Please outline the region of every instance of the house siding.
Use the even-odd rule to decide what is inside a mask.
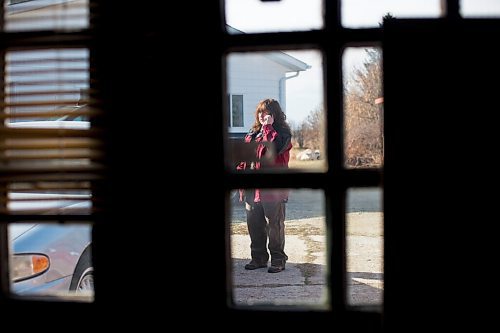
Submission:
[[[257,105],[262,99],[269,98],[273,98],[279,101],[280,91],[280,79],[284,77],[289,70],[285,67],[267,58],[262,54],[232,54],[227,58],[228,86],[228,94],[240,94],[244,95],[243,99],[244,113],[244,127],[229,127],[229,133],[246,133],[254,121],[254,112]]]

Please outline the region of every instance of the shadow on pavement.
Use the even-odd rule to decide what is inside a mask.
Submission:
[[[233,258],[232,262],[233,292],[233,301],[235,305],[250,306],[254,305],[291,306],[301,306],[328,309],[326,280],[324,272],[326,266],[315,264],[287,263],[285,271],[278,273],[268,273],[267,268],[263,268],[249,271],[244,269],[244,265],[250,260]],[[350,305],[381,305],[383,292],[381,288],[370,285],[370,281],[362,283],[362,280],[376,280],[379,284],[383,278],[383,274],[366,272],[348,272],[347,290],[348,294],[347,300]]]
[[[303,305],[307,306],[314,305],[321,305],[326,307],[326,287],[324,273],[324,265],[306,263],[304,264],[287,262],[285,270],[279,273],[268,273],[267,268],[263,268],[254,270],[245,270],[244,265],[250,261],[247,259],[232,258],[233,296],[233,300],[235,304],[240,305]]]

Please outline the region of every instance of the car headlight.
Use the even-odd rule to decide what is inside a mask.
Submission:
[[[21,254],[17,255],[13,255],[11,258],[10,273],[11,271],[11,279],[15,282],[27,279],[38,275],[44,273],[48,269],[50,265],[49,258],[42,254]]]

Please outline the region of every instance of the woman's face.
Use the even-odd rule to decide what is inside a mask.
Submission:
[[[265,122],[264,121],[265,116],[270,115],[270,113],[266,110],[262,111],[261,110],[258,114],[258,119],[261,125]]]

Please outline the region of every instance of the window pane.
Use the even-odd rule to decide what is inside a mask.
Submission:
[[[322,0],[284,0],[277,2],[266,2],[258,0],[225,0],[225,12],[228,32],[231,34],[246,33],[268,32],[291,31],[301,31],[319,29],[323,27]]]
[[[341,4],[341,20],[343,26],[352,28],[371,27],[377,27],[383,22],[383,17],[389,14],[397,18],[436,18],[441,16],[440,0],[408,0],[404,1],[398,0],[343,0]]]
[[[5,99],[7,103],[5,111],[8,115],[5,122],[7,126],[15,127],[46,128],[62,127],[67,128],[88,128],[89,124],[83,120],[89,111],[86,105],[88,101],[89,79],[89,53],[87,49],[45,49],[47,50],[8,51],[5,58],[6,67],[5,76]],[[27,124],[18,124],[22,122]]]
[[[461,12],[462,16],[467,17],[500,17],[500,1],[496,0],[461,0]]]
[[[232,120],[232,126],[228,127],[226,158],[227,166],[230,171],[260,169],[260,164],[252,168],[252,162],[271,163],[274,171],[283,172],[287,165],[290,169],[317,172],[326,171],[325,140],[325,111],[323,105],[323,81],[322,56],[318,51],[310,50],[308,51],[284,51],[241,53],[231,53],[226,57],[227,71],[227,94],[234,96],[241,96],[242,110],[241,121],[235,122],[234,97],[227,107],[225,117]],[[265,132],[266,126],[258,116],[261,111],[273,113],[272,132]],[[255,153],[256,147],[263,142],[266,146],[266,153],[258,156]],[[242,161],[246,162],[244,167],[239,166]],[[280,135],[274,137],[274,130]],[[272,163],[278,160],[278,165]]]
[[[89,74],[88,49],[51,49],[47,50],[12,51],[6,52],[5,61],[4,112],[1,116],[5,126],[2,132],[4,139],[2,147],[2,172],[6,172],[4,178],[6,190],[9,191],[7,210],[9,214],[31,213],[36,214],[89,214],[91,210],[90,181],[95,179],[90,176],[98,168],[103,156],[99,138],[95,137],[90,127],[90,116],[97,113],[89,104]]]
[[[383,124],[382,66],[381,50],[377,48],[347,48],[343,54],[344,115],[345,139],[344,137],[345,167],[350,168],[378,168],[382,166],[384,149]]]
[[[6,31],[14,31],[64,29],[62,30],[88,28],[89,15],[88,0],[27,0],[23,1],[15,0],[6,0],[4,9],[5,11],[5,20],[3,29]]]
[[[278,190],[274,189],[262,190],[260,203],[253,202],[255,189],[246,189],[244,192],[249,203],[239,202],[240,192],[236,190],[231,192],[230,211],[230,238],[233,302],[237,305],[261,305],[265,304],[278,305],[319,306],[327,309],[326,262],[325,208],[324,192],[320,190],[300,189]],[[269,200],[271,196],[279,195],[287,191],[289,199],[287,203]],[[270,217],[268,238],[266,234],[266,216]],[[273,272],[274,267],[282,265],[286,267],[283,271]],[[284,226],[274,217],[284,218]],[[268,248],[274,251],[272,255],[265,245],[269,237]]]
[[[54,301],[66,297],[73,297],[74,300],[93,301],[94,291],[93,269],[90,245],[91,241],[91,224],[52,224],[32,222],[33,223],[22,223],[10,224],[8,228],[11,252],[9,258],[11,286],[11,292],[17,295],[30,297],[37,296],[47,296],[56,297]]]
[[[379,188],[350,188],[347,193],[347,216],[346,220],[347,244],[347,281],[348,303],[352,305],[382,305],[383,287],[384,289],[383,266],[384,261],[383,252],[383,237],[384,239],[382,200],[382,190]]]
[[[232,121],[232,126],[235,127],[243,127],[243,117],[244,113],[243,106],[243,95],[232,95],[231,107],[232,111],[231,115]]]
[[[51,214],[58,215],[62,214],[71,215],[87,215],[91,213],[92,207],[91,185],[89,181],[79,181],[76,179],[70,179],[62,175],[55,175],[53,180],[25,181],[13,181],[8,184],[6,211],[1,212],[11,215],[30,214],[40,214],[44,215]],[[26,175],[25,178],[30,179],[32,175]]]

